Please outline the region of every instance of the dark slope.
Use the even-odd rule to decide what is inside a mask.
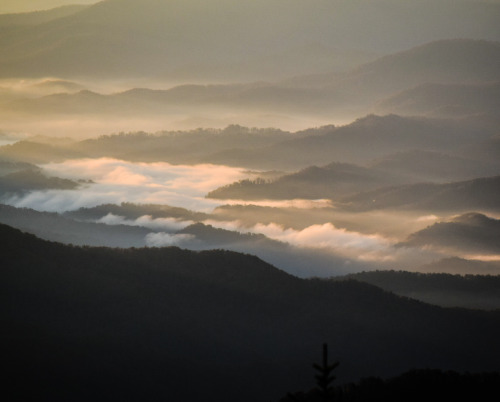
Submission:
[[[172,131],[162,132],[155,135],[149,135],[145,133],[138,133],[111,135],[82,141],[75,145],[75,150],[92,157],[111,156],[133,161],[167,161],[171,163],[197,163],[213,153],[223,150],[230,150],[239,146],[251,150],[271,145],[295,136],[288,132],[273,128],[261,129],[244,127],[237,125],[230,125],[223,129],[200,129],[188,131]]]
[[[173,218],[181,220],[193,220],[195,221],[209,219],[211,215],[201,212],[196,212],[183,208],[157,204],[145,204],[121,203],[120,205],[112,204],[104,204],[89,208],[81,208],[77,210],[64,212],[64,216],[74,219],[85,221],[91,221],[100,219],[106,215],[111,214],[124,217],[128,219],[134,220],[146,215],[150,216],[154,219],[159,218]]]
[[[306,6],[299,0],[283,1],[247,1],[213,0],[209,2],[171,0],[167,3],[159,0],[109,0],[91,6],[73,15],[24,29],[20,32],[10,30],[0,41],[0,66],[3,76],[103,76],[108,77],[158,75],[198,79],[233,76],[293,75],[308,73],[315,67],[311,60],[324,58],[322,71],[336,70],[338,65],[347,65],[338,55],[353,53],[350,49],[382,53],[386,53],[442,38],[465,37],[498,40],[499,36],[496,29],[500,8],[497,4],[474,3],[458,0],[443,0],[414,3],[391,0],[380,0],[376,4],[368,0],[353,4],[341,0],[325,2],[317,0],[309,1]],[[304,47],[309,48],[308,57],[304,57]],[[318,49],[311,54],[311,48]]]
[[[384,379],[377,377],[366,378],[356,383],[338,385],[334,384],[329,393],[331,400],[341,400],[345,402],[364,402],[373,401],[396,402],[418,402],[431,399],[436,401],[451,400],[464,400],[487,401],[496,396],[500,381],[500,373],[496,372],[476,373],[459,373],[455,371],[445,371],[429,369],[413,369],[395,377]],[[321,402],[325,400],[324,393],[317,387],[306,392],[302,391],[288,394],[279,400],[279,402],[294,402],[298,400],[302,402]]]
[[[389,174],[385,172],[345,163],[332,163],[322,167],[312,166],[295,173],[282,176],[274,180],[267,180],[259,178],[255,180],[244,180],[219,188],[208,193],[207,198],[226,199],[292,199],[296,198],[309,199],[317,199],[324,198],[335,199],[345,195],[389,185],[404,182],[394,174]]]
[[[469,180],[479,177],[493,176],[500,173],[500,162],[496,163],[450,155],[441,152],[418,150],[408,150],[389,155],[376,159],[366,167],[345,163],[334,163],[324,166],[313,166],[271,180],[262,178],[242,180],[216,189],[207,194],[207,198],[252,200],[261,199],[317,199],[326,198],[335,200],[357,192],[364,192],[391,185],[416,183],[425,181],[438,182]],[[336,136],[339,143],[343,140],[333,131],[330,136]],[[383,142],[384,133],[373,142]],[[357,134],[351,132],[342,134],[351,137]],[[369,135],[367,131],[365,140],[369,141]],[[311,137],[310,141],[314,141],[318,138]]]
[[[15,162],[0,160],[0,176],[4,176],[12,173],[29,170],[38,170],[39,168],[35,165],[27,163],[19,162]]]
[[[327,341],[331,351],[342,363],[339,381],[369,375],[392,375],[413,367],[432,367],[477,371],[499,369],[500,356],[496,346],[500,331],[499,315],[460,310],[447,310],[399,298],[371,286],[355,282],[333,283],[324,281],[296,279],[251,256],[219,251],[196,253],[175,248],[114,250],[102,248],[76,248],[43,241],[5,226],[0,226],[0,298],[4,307],[0,312],[3,325],[1,344],[6,392],[15,389],[19,399],[58,400],[195,400],[250,401],[276,399],[288,390],[310,388],[310,363],[316,361],[318,346]]]
[[[448,307],[452,306],[459,307],[485,309],[500,309],[500,276],[480,275],[454,275],[441,273],[429,274],[401,271],[373,271],[348,275],[337,280],[352,279],[368,283],[399,295],[423,301],[427,303]]]
[[[357,270],[366,269],[366,264],[350,262],[325,250],[295,247],[284,242],[273,240],[261,234],[248,233],[242,228],[231,230],[220,229],[200,222],[212,219],[223,220],[220,216],[191,211],[181,208],[158,205],[143,205],[124,203],[120,205],[108,204],[66,212],[62,214],[40,212],[29,209],[0,205],[0,222],[36,235],[42,239],[60,242],[66,244],[89,246],[121,247],[168,246],[174,245],[193,250],[221,249],[252,254],[297,277],[327,277]],[[120,224],[122,217],[129,221]],[[160,222],[149,221],[155,219],[160,218]],[[163,223],[161,218],[167,218]],[[95,222],[102,219],[101,223]]]
[[[411,150],[388,155],[377,159],[370,163],[370,167],[390,173],[396,172],[401,175],[406,175],[410,180],[427,181],[455,181],[492,176],[500,173],[500,161],[493,160],[489,161],[482,155],[475,155],[478,159],[474,159],[474,155],[458,156],[461,152],[454,154],[449,154],[445,152],[440,152],[416,150]]]
[[[67,145],[59,146],[57,143],[52,145],[34,141],[32,140],[23,140],[18,142],[0,147],[0,157],[7,161],[21,161],[30,162],[35,164],[46,163],[52,161],[62,161],[68,159],[80,158],[86,156],[81,153],[73,151]]]
[[[244,127],[237,125],[230,125],[223,129],[200,129],[188,131],[170,131],[153,134],[142,132],[113,134],[75,142],[58,144],[56,140],[46,143],[34,140],[23,140],[11,145],[0,146],[0,157],[6,160],[21,161],[31,161],[35,163],[59,162],[66,159],[83,158],[113,157],[131,161],[141,161],[145,162],[166,161],[172,163],[199,163],[215,152],[228,151],[238,146],[243,147],[249,151],[274,144],[290,138],[297,138],[295,134],[272,128],[257,129]]]
[[[10,206],[0,204],[0,222],[30,233],[34,234],[43,239],[60,242],[66,244],[93,246],[122,247],[144,247],[146,244],[146,236],[155,231],[142,227],[135,227],[123,225],[107,225],[102,223],[88,222],[83,222],[65,217],[55,213],[41,212],[26,208],[17,208]],[[96,220],[106,215],[105,214],[96,218]]]
[[[319,277],[327,277],[357,270],[365,269],[366,265],[362,262],[348,261],[344,258],[334,254],[325,249],[317,249],[305,247],[295,247],[285,242],[271,239],[262,234],[251,233],[245,232],[244,228],[233,230],[222,229],[201,223],[195,223],[176,232],[180,236],[190,236],[181,246],[194,250],[221,249],[252,254],[293,275],[304,278]],[[158,236],[158,241],[161,245],[161,236]]]
[[[489,262],[474,260],[468,260],[456,257],[446,258],[423,265],[419,266],[411,271],[426,273],[444,273],[466,275],[500,275],[500,261],[487,261]]]
[[[485,159],[491,154],[491,163],[498,164],[494,157],[489,138],[497,133],[497,125],[485,127],[481,120],[465,121],[412,117],[368,115],[344,126],[328,126],[292,133],[272,128],[260,129],[230,125],[223,129],[200,129],[188,131],[174,131],[151,134],[140,132],[104,136],[72,143],[50,144],[26,140],[0,147],[0,158],[39,163],[75,158],[108,156],[133,161],[153,162],[162,161],[173,163],[211,163],[259,169],[295,169],[329,164],[333,161],[354,164],[364,164],[391,154],[416,150],[453,154],[457,152],[469,152],[477,160]],[[479,162],[478,168],[487,168],[486,161],[482,166]]]
[[[361,97],[387,95],[423,84],[428,83],[459,84],[495,81],[499,79],[500,55],[500,43],[482,40],[464,39],[450,39],[433,41],[379,58],[342,74],[321,74],[295,78],[287,82],[291,85],[303,87],[321,87],[328,86],[342,90],[344,95],[357,95]]]
[[[424,229],[410,235],[404,244],[406,245],[442,248],[459,252],[485,254],[500,254],[500,220],[499,220],[477,213],[470,212],[453,218],[448,221],[436,223]]]
[[[418,86],[401,92],[381,101],[375,109],[380,113],[394,113],[402,115],[460,116],[475,114],[493,114],[497,112],[500,106],[500,82],[489,82],[478,84],[423,84]],[[491,77],[492,81],[498,77]]]
[[[452,120],[411,117],[403,117],[395,115],[380,116],[369,115],[344,126],[313,130],[308,130],[308,135],[301,138],[292,138],[257,150],[235,149],[215,153],[204,160],[208,162],[227,164],[239,166],[243,165],[267,169],[277,168],[304,167],[314,165],[325,165],[333,161],[362,164],[393,153],[417,149],[444,152],[451,152],[463,146],[475,143],[496,133],[497,128],[486,129],[476,122],[469,124]]]
[[[435,41],[406,51],[383,57],[373,62],[360,67],[358,71],[366,80],[368,86],[372,86],[373,90],[394,91],[400,90],[402,85],[407,88],[426,82],[457,83],[492,81],[498,79],[500,64],[500,42],[494,42],[463,39]]]
[[[43,24],[54,20],[72,15],[86,8],[88,6],[75,4],[75,5],[62,6],[47,10],[30,12],[18,13],[0,14],[0,29],[5,30],[6,28],[31,26],[34,25]],[[78,0],[74,1],[78,3]]]
[[[82,184],[72,180],[48,176],[36,169],[28,169],[7,174],[0,177],[0,197],[22,194],[31,191],[55,189],[66,190],[73,190],[78,188]]]
[[[357,117],[375,110],[382,113],[423,114],[452,117],[485,113],[494,118],[499,100],[498,82],[500,78],[500,42],[492,42],[461,39],[433,42],[386,56],[347,72],[300,77],[278,82],[254,82],[242,84],[194,85],[181,85],[162,90],[156,89],[136,88],[114,94],[99,94],[85,90],[75,93],[55,93],[42,97],[16,99],[3,105],[4,111],[22,116],[28,113],[41,116],[62,114],[75,115],[90,114],[94,115],[111,114],[125,116],[131,114],[149,116],[174,112],[181,108],[191,111],[196,110],[248,112],[302,113],[325,116],[335,116],[342,119]],[[114,49],[112,55],[118,52]]]
[[[447,183],[443,184],[423,183],[383,188],[374,191],[364,192],[342,199],[340,205],[347,210],[360,211],[395,208],[431,211],[464,212],[472,210],[481,210],[498,211],[500,203],[500,176],[481,178],[465,181]]]
[[[271,109],[277,112],[293,111],[314,113],[331,111],[331,94],[313,90],[283,86],[278,83],[255,82],[247,84],[196,85],[194,84],[175,86],[169,89],[159,89],[135,88],[122,92],[110,94],[104,94],[83,90],[71,93],[61,93],[57,91],[41,97],[22,98],[4,102],[3,109],[7,112],[14,112],[22,116],[28,114],[41,116],[48,115],[77,115],[90,114],[98,116],[106,114],[121,116],[126,116],[131,113],[149,116],[174,112],[182,108],[189,110],[199,110],[203,108],[214,112],[227,110],[242,111],[263,111]]]

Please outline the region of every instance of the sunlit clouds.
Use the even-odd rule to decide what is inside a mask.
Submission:
[[[240,200],[234,200],[224,200],[224,204],[229,205],[251,205],[268,207],[285,208],[309,209],[314,208],[325,208],[332,207],[333,204],[331,200],[325,199],[312,200],[304,199],[280,200],[254,200],[250,201]]]
[[[431,251],[424,251],[409,247],[395,247],[393,241],[379,235],[368,235],[339,228],[329,223],[312,225],[301,230],[289,229],[275,223],[265,224],[258,224],[250,228],[241,228],[239,221],[229,222],[206,221],[206,223],[223,229],[262,234],[271,239],[287,243],[295,247],[308,248],[327,251],[337,256],[353,260],[371,263],[383,262],[388,263],[407,263],[413,261],[424,262],[436,258],[437,254]]]
[[[96,221],[98,223],[102,223],[110,225],[124,225],[145,227],[156,230],[160,230],[175,231],[180,230],[196,222],[193,221],[188,221],[172,218],[157,218],[153,219],[150,215],[145,215],[133,220],[127,219],[110,213]]]
[[[132,186],[139,185],[143,187],[161,187],[178,190],[189,194],[203,195],[214,188],[246,177],[242,169],[210,164],[189,166],[185,165],[173,165],[164,162],[150,163],[133,163],[110,158],[101,158],[97,159],[88,159],[72,160],[61,163],[54,163],[43,166],[48,173],[57,176],[91,179],[100,184]]]
[[[187,247],[192,246],[193,241],[196,241],[195,236],[187,234],[172,234],[161,232],[157,233],[151,233],[146,236],[146,244],[150,247],[163,247],[170,246]]]
[[[196,210],[211,210],[221,203],[203,198],[206,193],[220,186],[248,177],[243,169],[214,165],[199,165],[189,166],[164,163],[132,163],[109,158],[83,159],[43,165],[44,169],[49,175],[66,178],[92,180],[92,184],[84,184],[80,190],[68,191],[53,190],[32,192],[24,196],[11,197],[3,202],[19,207],[27,207],[39,210],[58,212],[77,209],[83,207],[90,207],[105,203],[118,203],[125,202],[166,204]]]
[[[166,205],[211,214],[210,218],[199,221],[166,216],[154,217],[150,214],[128,217],[119,213],[105,213],[93,219],[94,223],[110,225],[124,225],[145,228],[152,231],[144,237],[144,244],[150,247],[176,246],[194,249],[220,247],[236,251],[252,253],[296,275],[303,276],[315,275],[326,276],[363,270],[412,268],[450,255],[461,255],[439,247],[422,247],[401,243],[410,232],[432,224],[443,218],[433,214],[422,215],[408,213],[370,212],[357,214],[341,213],[328,199],[312,200],[266,200],[247,202],[206,199],[205,195],[216,188],[256,175],[248,169],[209,164],[189,165],[173,165],[165,162],[151,163],[136,163],[110,158],[68,160],[61,163],[52,163],[41,166],[47,175],[81,181],[81,187],[75,190],[56,190],[34,191],[10,197],[1,201],[12,206],[30,208],[40,211],[56,212],[73,211],[83,207],[88,208],[104,204],[119,205],[123,203]],[[178,233],[196,222],[233,232],[229,240],[206,242],[193,234]],[[224,217],[223,209],[213,212],[220,205],[251,205],[271,208],[268,216],[262,215],[262,221],[256,214],[254,222],[236,216]],[[279,224],[273,211],[299,214],[312,211],[316,214],[313,222],[296,226]],[[258,234],[266,236],[262,243],[241,241],[238,234]],[[346,225],[333,223],[336,218],[344,221]],[[309,267],[314,260],[315,268]]]

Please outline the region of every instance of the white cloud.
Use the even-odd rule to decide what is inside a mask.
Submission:
[[[319,199],[315,200],[303,199],[279,200],[254,200],[250,201],[229,199],[231,200],[224,200],[224,204],[231,205],[252,205],[265,207],[288,208],[304,209],[317,208],[329,208],[333,206],[332,200],[326,199]]]
[[[189,243],[195,240],[195,236],[188,234],[172,234],[161,232],[157,233],[151,233],[147,235],[145,239],[147,246],[152,247],[181,246],[179,247],[185,246]]]
[[[4,203],[20,207],[27,207],[39,210],[59,212],[108,203],[119,204],[123,202],[163,204],[181,207],[197,211],[210,211],[225,201],[204,199],[205,194],[215,188],[243,178],[250,174],[243,169],[211,165],[186,166],[163,163],[134,163],[108,158],[94,159],[83,159],[50,164],[43,166],[49,174],[61,177],[90,179],[95,182],[76,190],[54,190],[33,192],[21,197],[12,197]],[[368,234],[336,227],[330,222],[312,225],[302,229],[285,228],[277,223],[264,224],[259,223],[249,227],[238,221],[224,221],[208,220],[203,223],[219,228],[246,233],[264,234],[271,239],[287,243],[300,253],[324,255],[325,262],[331,257],[332,261],[351,261],[353,266],[361,266],[383,268],[401,268],[423,264],[438,257],[437,251],[393,246],[398,241],[378,233]],[[168,218],[154,218],[146,214],[135,220],[109,214],[101,218],[99,222],[109,224],[121,224],[144,227],[161,232],[148,235],[147,244],[151,246],[164,246],[173,245],[192,248],[204,247],[202,243],[191,236],[174,233],[195,222]],[[307,208],[330,205],[323,200],[286,200],[274,202],[273,206]],[[384,227],[394,225],[386,215],[371,217],[363,216],[354,217],[357,221],[370,222],[370,227]],[[405,226],[427,224],[436,218],[432,216],[417,217],[406,216]],[[402,217],[398,217],[397,222],[400,226]]]
[[[19,207],[27,207],[44,211],[58,212],[77,209],[83,207],[91,207],[105,203],[117,203],[126,202],[164,204],[195,210],[210,211],[222,202],[206,199],[205,194],[216,188],[247,177],[249,173],[244,173],[244,169],[208,164],[188,166],[184,165],[172,165],[164,162],[152,163],[134,163],[108,158],[98,159],[81,159],[49,164],[43,166],[48,175],[73,179],[91,179],[94,183],[77,190],[64,191],[58,190],[39,191],[33,192],[21,197],[11,197],[3,202]]]
[[[123,225],[144,227],[156,230],[178,231],[194,223],[194,221],[187,220],[187,221],[171,218],[153,218],[149,215],[145,215],[133,220],[126,219],[125,217],[112,214],[113,213],[108,213],[107,215],[96,221],[99,223],[104,223],[110,225]]]
[[[430,222],[428,223],[434,222],[440,219],[438,216],[431,214],[432,215],[427,215],[418,217],[416,220],[416,222]]]
[[[263,234],[271,239],[287,243],[295,247],[321,250],[321,252],[328,252],[336,256],[356,261],[377,263],[394,265],[412,262],[424,263],[436,258],[436,253],[430,250],[425,251],[418,248],[400,247],[395,247],[392,240],[377,234],[365,234],[336,227],[330,223],[312,225],[301,230],[286,228],[276,223],[264,224],[257,224],[252,227],[243,227],[239,221],[223,222],[210,220],[203,222],[218,228],[236,231]]]

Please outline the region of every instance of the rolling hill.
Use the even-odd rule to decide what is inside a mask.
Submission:
[[[422,183],[382,188],[374,191],[361,193],[342,199],[340,205],[347,210],[358,211],[397,208],[427,211],[467,212],[473,210],[498,211],[500,192],[500,176],[481,178],[465,181],[441,184],[429,183]]]
[[[403,244],[408,245],[442,248],[456,252],[484,255],[500,255],[500,245],[498,240],[500,237],[500,221],[482,214],[472,212],[454,217],[447,221],[436,223],[418,232],[411,234]]]
[[[457,169],[465,174],[495,171],[499,161],[494,156],[496,125],[485,127],[481,119],[468,122],[435,118],[368,115],[344,126],[327,126],[295,132],[285,131],[273,128],[261,129],[230,125],[223,129],[199,129],[187,131],[166,131],[150,134],[143,132],[121,133],[72,142],[42,141],[32,138],[0,147],[0,157],[7,160],[43,163],[68,159],[91,157],[112,157],[137,162],[153,162],[160,161],[185,164],[210,163],[264,170],[268,169],[291,170],[303,169],[312,165],[321,166],[335,162],[364,165],[371,164],[374,160],[398,153],[408,153],[408,167],[401,168],[407,171],[419,161],[411,152],[418,150],[428,161],[448,172],[461,161],[465,164]],[[436,153],[449,155],[440,161]],[[425,172],[423,163],[419,169]],[[470,169],[470,173],[463,172]]]
[[[240,111],[273,111],[277,113],[298,112],[325,116],[329,115],[356,117],[374,111],[386,113],[422,114],[442,110],[437,115],[457,116],[465,114],[494,113],[499,102],[498,87],[500,60],[500,47],[499,42],[460,39],[437,41],[380,58],[371,63],[363,64],[344,73],[336,73],[313,76],[297,77],[283,81],[270,80],[247,83],[203,84],[180,85],[165,89],[135,88],[119,92],[105,94],[85,90],[75,93],[56,93],[42,97],[17,99],[4,103],[5,112],[36,115],[57,114],[65,115],[106,114],[126,115],[132,113],[139,115],[157,115],[161,113],[173,113],[179,109],[196,110],[203,108],[215,111],[227,110]],[[457,111],[451,114],[453,107]]]
[[[469,84],[422,84],[416,87],[403,91],[384,100],[379,103],[376,108],[377,112],[382,113],[392,113],[410,115],[453,116],[458,116],[480,114],[494,114],[500,105],[500,82],[491,82],[493,83]]]
[[[452,153],[453,151],[483,140],[496,133],[496,126],[486,130],[481,124],[466,124],[449,119],[434,119],[415,117],[404,117],[393,115],[382,116],[368,115],[349,124],[333,128],[310,130],[307,137],[294,138],[249,152],[243,149],[233,149],[216,153],[206,158],[207,162],[270,169],[302,168],[313,165],[326,165],[333,161],[360,164],[368,163],[375,159],[394,153],[418,149],[422,150]]]
[[[403,182],[397,174],[389,174],[372,169],[345,163],[332,163],[322,167],[312,166],[295,173],[285,175],[273,180],[267,180],[259,178],[255,180],[244,180],[217,189],[207,194],[207,198],[246,200],[271,199],[320,199],[324,198],[335,199],[346,195],[393,184]]]
[[[491,41],[467,39],[448,39],[433,41],[401,51],[390,54],[359,66],[343,73],[319,74],[293,78],[286,81],[290,86],[306,88],[326,88],[334,89],[346,97],[357,97],[364,100],[385,97],[395,93],[429,83],[438,83],[452,85],[474,84],[497,81],[499,77],[500,55],[500,43],[496,41]],[[477,89],[474,85],[471,89]]]
[[[413,267],[412,272],[433,273],[445,273],[455,275],[500,275],[500,263],[497,261],[490,261],[468,260],[456,257],[452,257],[450,258],[446,258],[423,265],[417,267]]]
[[[144,227],[137,227],[122,225],[109,225],[92,221],[80,221],[55,213],[41,212],[26,208],[16,208],[11,206],[0,204],[0,221],[1,223],[35,235],[43,239],[68,244],[83,246],[134,247],[146,247],[146,236],[155,231]]]
[[[457,307],[492,310],[500,309],[500,276],[480,275],[454,275],[441,273],[427,274],[403,271],[373,271],[354,274],[341,277],[335,280],[347,280],[351,279],[368,283],[401,296],[419,300],[432,304],[447,307]]]
[[[4,0],[0,6],[0,13],[3,14],[21,13],[29,15],[37,12],[32,10],[50,10],[56,8],[72,6],[73,8],[75,3],[80,5],[95,3],[99,0],[96,0],[24,0]]]
[[[37,25],[46,23],[50,21],[69,16],[85,9],[84,5],[76,5],[67,5],[41,11],[13,13],[8,14],[4,13],[0,14],[0,27],[5,28],[29,26]]]
[[[485,156],[486,152],[481,155],[466,155],[462,156],[462,152],[459,150],[452,154],[444,152],[426,151],[420,150],[410,150],[389,155],[376,159],[369,164],[369,167],[390,173],[396,172],[400,175],[407,177],[409,181],[435,181],[440,182],[466,180],[481,177],[494,176],[500,172],[500,162],[493,159],[489,162]]]
[[[44,174],[38,170],[24,170],[21,171],[10,173],[0,177],[0,192],[3,197],[10,195],[17,195],[31,191],[52,189],[71,190],[77,189],[82,184],[72,180],[55,177],[51,177]]]
[[[496,347],[500,328],[498,314],[435,307],[395,296],[369,285],[353,281],[339,283],[315,280],[301,280],[286,274],[254,257],[225,251],[192,252],[176,248],[134,249],[79,248],[43,241],[3,225],[0,230],[1,319],[7,329],[1,333],[2,364],[6,391],[16,389],[18,397],[53,401],[82,399],[104,400],[171,399],[193,401],[208,397],[226,401],[237,399],[243,402],[259,399],[275,399],[290,390],[310,388],[310,363],[316,360],[318,345],[328,341],[332,355],[343,363],[338,382],[370,375],[394,375],[414,366],[476,371],[498,370],[499,355]]]
[[[392,52],[442,38],[464,37],[493,40],[500,40],[496,27],[500,11],[499,4],[453,0],[425,1],[417,4],[392,0],[381,0],[376,3],[366,0],[354,4],[340,0],[326,2],[315,0],[306,5],[299,0],[287,1],[285,6],[282,0],[264,1],[246,1],[212,0],[208,2],[171,0],[167,3],[157,0],[106,0],[90,6],[72,15],[32,26],[21,31],[11,30],[0,40],[0,69],[3,77],[21,76],[100,77],[161,76],[193,79],[277,76],[287,76],[310,73],[315,64],[310,61],[329,55],[321,65],[325,72],[347,66],[344,59],[356,49],[369,54]],[[303,57],[303,48],[319,49],[308,57]],[[359,64],[359,55],[353,59]],[[345,21],[357,21],[354,25]]]

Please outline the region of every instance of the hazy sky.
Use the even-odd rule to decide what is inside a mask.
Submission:
[[[44,10],[56,7],[73,4],[88,4],[97,3],[99,0],[0,0],[0,13],[8,13],[27,12],[37,10]]]

